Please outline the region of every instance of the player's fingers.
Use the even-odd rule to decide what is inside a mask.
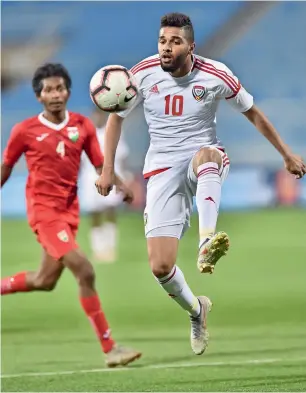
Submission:
[[[101,191],[98,181],[96,181],[95,184],[97,191],[100,195]]]
[[[123,200],[124,202],[129,204],[132,203],[133,199],[134,198],[130,195],[126,195]]]
[[[301,171],[296,171],[295,174],[296,179],[301,179],[304,175],[304,174],[303,170],[299,170]]]
[[[132,203],[134,199],[134,195],[131,191],[127,196],[127,198],[126,202],[130,204],[131,203]]]

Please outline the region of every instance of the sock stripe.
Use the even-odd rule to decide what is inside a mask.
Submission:
[[[210,168],[206,168],[202,170],[198,173],[198,177],[208,174],[218,174],[219,176],[219,171],[218,169],[213,167],[208,167]]]
[[[176,272],[176,267],[175,265],[173,273],[168,278],[164,280],[159,280],[159,282],[162,286],[163,285],[170,281],[174,276]]]

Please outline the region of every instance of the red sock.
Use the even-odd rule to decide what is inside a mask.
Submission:
[[[27,288],[26,277],[26,272],[20,272],[13,276],[8,277],[1,279],[1,295],[5,295],[14,293],[19,292],[26,292],[30,290]]]
[[[110,352],[115,343],[111,337],[109,326],[103,311],[102,310],[100,302],[98,295],[93,296],[84,298],[80,298],[81,304],[87,316],[95,330],[97,336],[101,344],[104,353]]]

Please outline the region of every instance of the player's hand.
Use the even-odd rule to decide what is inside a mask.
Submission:
[[[298,179],[302,178],[306,173],[306,166],[303,160],[300,156],[293,154],[292,154],[284,159],[285,166],[288,172],[294,175]]]
[[[108,173],[102,170],[102,173],[98,179],[96,180],[95,185],[99,194],[103,196],[108,196],[113,187],[113,186],[115,182],[115,175],[111,172]]]

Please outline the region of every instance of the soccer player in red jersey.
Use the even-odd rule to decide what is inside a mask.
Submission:
[[[75,239],[79,222],[79,207],[77,193],[77,182],[81,156],[83,149],[100,175],[102,169],[103,158],[98,142],[94,125],[88,118],[77,113],[67,111],[66,105],[70,95],[71,79],[66,69],[60,64],[46,64],[36,70],[32,82],[33,89],[39,102],[43,105],[44,109],[40,115],[25,120],[14,126],[4,153],[1,171],[1,187],[8,180],[14,166],[22,154],[25,154],[29,174],[26,187],[26,194],[28,222],[43,249],[43,258],[38,271],[20,272],[12,276],[1,279],[1,296],[18,292],[41,291],[49,291],[54,289],[64,269],[68,268],[75,277],[79,287],[80,303],[85,313],[93,326],[106,357],[106,364],[110,367],[128,364],[141,356],[140,352],[117,345],[111,336],[109,326],[101,307],[99,297],[95,288],[95,273],[92,265],[80,249]],[[117,186],[124,194],[127,201],[132,200],[132,194],[117,176]]]

